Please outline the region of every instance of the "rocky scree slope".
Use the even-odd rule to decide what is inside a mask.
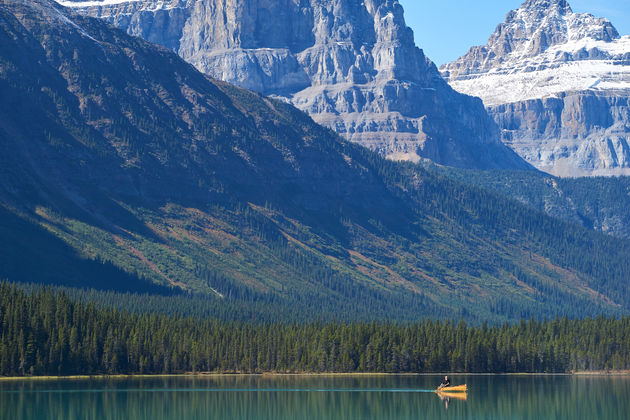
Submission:
[[[457,91],[482,98],[489,111],[501,129],[503,141],[538,169],[560,176],[630,175],[630,36],[621,37],[610,21],[587,14],[574,13],[566,0],[527,0],[520,8],[509,13],[504,23],[500,24],[485,46],[474,47],[463,57],[441,68],[442,74]]]
[[[289,105],[222,82],[213,81],[167,49],[130,36],[100,20],[78,15],[48,0],[5,0],[0,6],[0,214],[0,279],[117,289],[143,279],[161,287],[171,287],[231,304],[262,305],[310,314],[363,319],[416,319],[421,316],[478,319],[514,319],[524,317],[629,312],[630,243],[549,218],[510,200],[430,174],[413,164],[390,162],[314,123],[307,115]],[[108,269],[96,285],[92,274]]]
[[[395,0],[196,0],[82,1],[66,0],[59,3],[88,15],[101,18],[137,36],[168,47],[207,75],[265,94],[279,97],[305,111],[317,122],[356,142],[395,160],[417,160],[427,158],[439,163],[458,167],[528,169],[528,165],[499,141],[499,131],[478,100],[456,93],[444,82],[435,66],[414,43],[412,31],[405,24],[402,6]]]

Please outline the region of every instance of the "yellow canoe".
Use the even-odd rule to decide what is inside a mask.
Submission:
[[[464,385],[452,386],[447,387],[443,388],[439,388],[435,391],[437,392],[449,392],[447,393],[454,392],[467,392],[467,386],[465,383]]]

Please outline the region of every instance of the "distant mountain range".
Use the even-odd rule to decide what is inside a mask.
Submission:
[[[208,75],[288,102],[305,111],[317,122],[356,142],[392,159],[417,161],[423,157],[450,166],[473,168],[532,169],[500,141],[499,130],[478,99],[456,93],[442,79],[437,68],[414,43],[412,31],[405,24],[402,8],[398,1],[380,0],[247,0],[194,0],[86,1],[67,0],[59,2],[89,16],[102,18],[134,35],[167,47]]]
[[[79,15],[48,0],[4,0],[0,7],[0,275],[14,281],[161,293],[178,290],[229,303],[248,303],[319,316],[372,319],[416,319],[421,316],[498,320],[561,315],[617,314],[630,312],[630,242],[554,219],[515,201],[452,180],[411,163],[394,163],[323,128],[291,105],[206,77],[171,51],[130,36],[100,20]]]
[[[457,91],[482,98],[490,113],[501,128],[503,141],[538,169],[560,176],[630,175],[630,36],[621,37],[610,21],[587,14],[574,13],[566,0],[526,0],[520,8],[509,13],[504,23],[500,24],[485,46],[474,47],[463,57],[442,67],[442,74]]]

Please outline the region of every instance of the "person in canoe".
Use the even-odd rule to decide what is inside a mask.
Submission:
[[[451,383],[447,375],[444,379],[438,388],[438,390],[443,390],[441,389],[448,388],[451,384]]]

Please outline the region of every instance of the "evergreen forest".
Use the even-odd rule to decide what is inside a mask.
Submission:
[[[592,318],[580,320],[558,319],[544,321],[530,320],[512,324],[468,326],[465,322],[423,320],[411,323],[365,322],[251,323],[145,313],[136,314],[72,300],[67,294],[44,288],[27,291],[4,282],[0,286],[0,376],[126,374],[165,374],[211,372],[231,373],[378,372],[404,373],[455,372],[566,372],[592,370],[626,369],[630,367],[630,318]]]

